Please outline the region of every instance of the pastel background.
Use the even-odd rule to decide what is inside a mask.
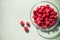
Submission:
[[[31,22],[30,17],[30,13],[32,7],[34,7],[32,6],[38,2],[43,1],[45,0],[0,0],[0,40],[47,40],[49,39],[45,39],[38,35],[37,31],[36,33],[36,28],[34,26]],[[22,20],[25,22],[28,21],[31,23],[31,27],[28,29],[30,30],[29,33],[27,33],[23,30],[23,26],[22,28],[19,23],[21,19]],[[58,7],[58,8],[60,12],[60,0],[46,0],[44,1],[49,1],[53,3]],[[60,35],[58,38],[52,40],[60,40]]]

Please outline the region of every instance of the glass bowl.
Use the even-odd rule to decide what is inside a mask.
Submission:
[[[33,25],[38,29],[42,31],[49,31],[55,28],[59,21],[59,11],[57,7],[52,3],[47,1],[43,1],[39,2],[34,5],[33,6],[30,13],[30,18]],[[54,25],[50,28],[48,28],[44,29],[40,27],[36,24],[34,23],[34,19],[32,18],[33,14],[33,10],[34,10],[38,7],[42,5],[48,5],[46,4],[50,5],[51,8],[55,8],[54,9],[58,14],[57,15],[58,17],[56,21],[56,24]]]

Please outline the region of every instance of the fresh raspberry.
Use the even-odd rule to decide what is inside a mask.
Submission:
[[[44,14],[47,16],[45,17],[49,17],[49,13]]]
[[[39,7],[37,7],[36,12],[39,12]]]
[[[45,9],[45,6],[41,6],[40,9],[43,10]]]
[[[57,21],[52,20],[51,24],[50,22],[50,27],[54,25],[56,22]]]
[[[28,22],[25,23],[27,24],[25,25],[30,26],[30,23]]]
[[[38,17],[34,15],[34,16],[31,17],[35,19]]]
[[[54,15],[54,12],[51,12],[51,15]]]
[[[57,19],[57,16],[53,17],[56,19]]]
[[[50,19],[49,17],[49,21],[52,22],[53,19]]]
[[[40,13],[43,11],[40,9],[39,12]]]
[[[37,20],[34,20],[34,23],[37,23]]]
[[[47,25],[43,25],[42,28],[45,29],[47,28]]]
[[[37,24],[39,25],[41,22],[42,21],[38,21]]]
[[[22,21],[20,21],[20,25],[23,26],[24,26],[24,22]]]
[[[41,20],[39,17],[36,19],[37,21]]]
[[[43,14],[42,18],[45,18],[46,16],[47,15]]]
[[[25,26],[24,29],[25,31],[29,30],[27,26]]]
[[[49,26],[52,27],[53,25],[54,24],[50,23]]]
[[[42,17],[42,15],[40,14],[38,14],[38,17]]]
[[[46,9],[46,12],[49,13],[50,11],[50,9]]]
[[[48,25],[49,25],[49,21],[46,21],[45,24]]]
[[[36,16],[38,16],[38,12],[36,12]]]
[[[36,15],[36,11],[34,10],[33,9],[33,14]]]
[[[45,18],[45,21],[48,21],[49,19],[50,18]]]

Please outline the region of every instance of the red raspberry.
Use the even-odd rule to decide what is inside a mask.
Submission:
[[[38,14],[38,17],[42,17],[42,15],[40,14]]]
[[[37,20],[34,20],[34,23],[37,23]]]
[[[54,25],[56,22],[57,21],[52,20],[51,24],[50,22],[50,27]]]
[[[47,13],[46,12],[46,9],[44,9],[43,14]]]
[[[50,8],[50,5],[46,5],[46,8]]]
[[[33,9],[33,14],[36,15],[36,11],[34,10]]]
[[[20,25],[23,26],[24,26],[24,22],[22,21],[20,21]]]
[[[45,5],[49,7],[50,5],[49,4]]]
[[[57,22],[53,20],[52,24],[53,22],[53,25]]]
[[[57,15],[57,12],[55,12],[54,15]]]
[[[47,16],[45,17],[49,17],[49,13],[44,14]]]
[[[46,21],[45,24],[48,25],[49,25],[49,21]]]
[[[25,26],[24,29],[25,31],[29,30],[28,27]]]
[[[45,17],[45,21],[48,21],[50,19],[46,18]]]
[[[41,21],[38,21],[37,23],[38,25],[41,24]]]
[[[42,26],[46,25],[43,23],[45,22],[40,22],[42,23]]]
[[[54,11],[54,9],[52,8],[50,8],[50,12]]]
[[[47,28],[47,25],[43,25],[42,28],[45,29]]]
[[[50,13],[53,15],[57,15],[57,12],[53,11]]]
[[[53,19],[56,17],[53,15],[51,15],[50,18]]]
[[[50,9],[46,9],[46,12],[49,13],[50,11]]]
[[[36,19],[38,17],[34,15],[33,16],[32,18]]]
[[[36,20],[38,21],[41,20],[39,16]]]
[[[49,21],[52,22],[53,19],[50,19],[49,17]]]
[[[36,14],[37,17],[39,15],[37,11]]]
[[[54,24],[50,23],[49,26],[52,27],[53,25]]]
[[[51,12],[51,15],[54,15],[54,12]]]
[[[40,13],[43,11],[40,9],[39,12]]]
[[[28,22],[25,23],[27,24],[25,25],[30,26],[30,23]]]
[[[40,9],[43,10],[45,9],[45,6],[41,6]]]
[[[43,14],[42,18],[45,18],[46,16],[47,15]]]
[[[41,8],[37,7],[36,12],[39,12],[39,9]]]
[[[40,21],[43,21],[43,18],[40,18]]]
[[[40,23],[39,25],[41,28],[42,24],[42,23]]]
[[[55,16],[55,19],[57,19],[57,16]]]

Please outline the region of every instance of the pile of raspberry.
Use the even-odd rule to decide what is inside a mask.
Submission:
[[[53,25],[55,25],[57,18],[58,18],[57,13],[54,9],[55,8],[50,7],[50,5],[46,4],[48,5],[43,5],[39,7],[38,7],[34,10],[33,11],[33,16],[32,16],[34,20],[34,23],[38,25],[40,27],[44,29],[53,27]]]

